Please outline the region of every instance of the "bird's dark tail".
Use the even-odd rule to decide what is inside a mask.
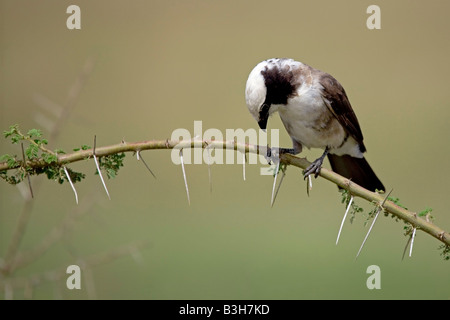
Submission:
[[[385,189],[382,183],[378,178],[368,163],[365,158],[358,158],[347,155],[339,156],[332,154],[327,154],[328,158],[330,162],[332,170],[337,173],[349,179],[359,185],[367,189],[372,191],[379,190],[385,190]]]

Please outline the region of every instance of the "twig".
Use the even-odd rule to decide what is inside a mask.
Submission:
[[[38,148],[39,149],[44,152],[50,154],[54,155],[56,154],[52,151],[46,148],[41,144],[36,143],[33,139],[28,136],[25,136],[21,131],[17,129],[17,134],[19,134],[23,140],[27,141]],[[23,142],[22,144],[22,149],[23,147]]]

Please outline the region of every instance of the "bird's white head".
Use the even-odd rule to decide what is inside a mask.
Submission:
[[[275,58],[260,62],[251,72],[247,80],[245,93],[247,106],[251,114],[258,123],[261,129],[266,130],[268,117],[278,109],[273,105],[286,105],[288,98],[294,94],[298,85],[297,80],[297,75],[294,71],[298,68],[301,63],[290,59],[281,59]]]
[[[268,61],[263,61],[256,65],[250,73],[246,85],[245,93],[246,101],[247,106],[251,114],[257,122],[259,120],[260,110],[266,98],[267,88],[265,84],[265,80],[262,71],[268,67]]]

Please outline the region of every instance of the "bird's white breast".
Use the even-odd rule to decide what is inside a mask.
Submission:
[[[290,99],[287,105],[279,105],[277,109],[284,125],[289,134],[292,138],[308,148],[324,148],[328,146],[333,149],[341,146],[345,138],[346,134],[343,128],[335,117],[330,112],[324,102],[321,92],[322,89],[319,83],[313,83],[308,84],[304,83],[298,89],[298,94]]]

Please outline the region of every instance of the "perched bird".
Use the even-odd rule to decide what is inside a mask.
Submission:
[[[358,121],[344,89],[338,81],[329,74],[292,59],[281,59],[275,58],[260,62],[251,72],[247,81],[245,93],[248,109],[257,122],[261,129],[265,130],[268,122],[268,117],[277,111],[293,143],[293,149],[285,149],[279,150],[295,154],[300,153],[303,147],[324,149],[323,155],[317,159],[306,169],[304,174],[305,178],[313,172],[317,178],[326,155],[329,160],[333,171],[372,191],[385,189],[383,185],[369,165],[363,155],[366,150],[363,141],[363,135]]]

